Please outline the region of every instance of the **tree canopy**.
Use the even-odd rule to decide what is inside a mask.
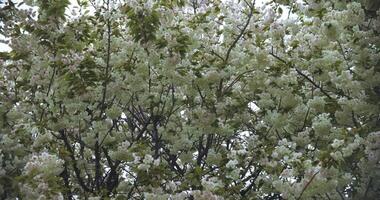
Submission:
[[[380,12],[375,1],[311,0],[273,0],[269,1],[231,0],[102,0],[26,0],[20,3],[8,0],[0,9],[0,33],[12,50],[0,53],[0,199],[183,199],[374,199],[380,197]]]

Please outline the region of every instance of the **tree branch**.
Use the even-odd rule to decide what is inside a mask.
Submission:
[[[287,65],[289,65],[296,70],[297,73],[303,77],[314,86],[319,89],[322,93],[330,99],[334,99],[324,90],[323,89],[323,88],[317,84],[310,78],[300,70],[296,67],[291,64],[290,64],[283,59],[279,57],[272,52],[269,54],[271,55],[278,60],[283,63]]]
[[[233,86],[234,85],[243,77],[244,77],[245,74],[255,71],[255,69],[251,69],[253,70],[248,70],[244,72],[243,72],[236,77],[223,91],[223,93],[228,92],[228,90],[230,90]]]
[[[251,183],[244,189],[240,191],[240,195],[243,196],[245,196],[249,190],[250,190],[255,187],[255,182],[258,177],[260,174],[262,170],[260,167],[254,174],[249,177],[250,178],[252,178]]]
[[[232,50],[236,45],[237,43],[241,38],[244,34],[248,26],[253,15],[255,1],[253,1],[252,5],[247,4],[250,9],[248,16],[248,18],[244,26],[241,30],[239,34],[232,43],[230,47],[228,49],[226,55],[224,59],[224,62],[227,63],[230,56],[230,54]]]
[[[301,193],[297,199],[298,200],[300,200],[303,194],[311,183],[316,176],[320,171],[316,171],[318,172],[314,173],[310,180],[309,180],[302,190]]]
[[[107,23],[106,21],[107,29],[107,49],[106,60],[105,79],[103,85],[103,92],[101,101],[100,106],[100,111],[99,118],[101,119],[104,112],[106,108],[105,104],[107,93],[107,86],[109,79],[109,75],[111,68],[110,64],[111,50],[111,23],[109,18],[107,18]],[[95,135],[95,145],[94,149],[95,159],[95,186],[98,191],[100,190],[101,183],[103,176],[102,177],[101,162],[101,145],[99,142],[99,134],[98,131]],[[110,2],[111,1],[107,0],[107,10],[109,13],[110,9]]]
[[[69,141],[66,134],[65,134],[64,130],[60,130],[61,138],[64,142],[66,148],[69,152],[69,155],[72,161],[72,166],[74,170],[74,172],[78,181],[79,185],[81,186],[84,191],[88,192],[92,192],[92,190],[88,187],[87,186],[84,181],[82,177],[81,176],[81,172],[77,165],[77,162],[75,156],[74,150],[73,150]]]

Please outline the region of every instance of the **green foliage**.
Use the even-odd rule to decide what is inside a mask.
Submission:
[[[149,41],[154,41],[156,37],[155,38],[155,33],[157,29],[159,26],[159,13],[155,9],[151,10],[135,10],[132,8],[127,6],[123,9],[126,15],[129,19],[128,25],[130,32],[130,33],[133,37],[135,41],[140,41],[143,43],[145,43]]]
[[[50,17],[55,18],[59,18],[63,19],[66,17],[64,16],[66,7],[70,4],[69,0],[37,0],[36,2],[39,7],[41,14],[42,19],[44,20],[48,20],[49,18]]]
[[[339,199],[343,196],[349,199],[375,199],[379,194],[379,123],[380,103],[379,36],[376,29],[380,19],[371,17],[360,3],[322,0],[300,2],[285,0],[267,1],[262,9],[253,1],[155,1],[145,0],[121,1],[77,1],[79,7],[72,6],[68,0],[24,1],[28,5],[37,6],[37,13],[9,3],[0,10],[1,33],[8,38],[11,52],[0,52],[0,199],[244,199]]]

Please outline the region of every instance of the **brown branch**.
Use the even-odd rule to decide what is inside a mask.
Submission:
[[[49,96],[51,89],[55,76],[57,67],[55,63],[53,69],[53,73],[50,79],[48,89],[46,96]],[[55,54],[54,57],[55,59]]]
[[[106,23],[107,27],[107,49],[106,60],[105,79],[103,85],[103,90],[102,97],[100,105],[100,111],[99,118],[101,119],[104,112],[106,108],[105,104],[107,93],[107,86],[109,79],[109,75],[111,68],[110,64],[111,50],[111,23],[109,18],[108,18]],[[96,139],[94,150],[95,158],[95,184],[96,190],[100,190],[102,180],[103,176],[102,177],[101,162],[101,145],[99,142],[99,135],[98,131],[95,135],[95,139]],[[110,11],[110,4],[109,0],[107,0],[107,10]]]
[[[250,178],[252,178],[251,183],[244,189],[240,191],[240,195],[243,196],[245,196],[249,190],[250,190],[255,187],[255,182],[258,177],[260,174],[262,170],[260,167],[254,174],[249,177]]]
[[[213,50],[211,50],[210,53],[216,56],[224,62],[224,58]]]
[[[244,72],[243,72],[236,77],[223,91],[223,93],[226,92],[228,92],[229,89],[233,87],[233,85],[234,85],[243,77],[244,77],[245,74],[255,71],[253,68],[252,70],[248,70]]]
[[[279,57],[272,52],[269,54],[271,55],[278,60],[287,65],[289,65],[296,70],[297,74],[298,74],[303,77],[314,86],[319,89],[322,93],[330,99],[334,99],[324,90],[323,89],[323,88],[317,84],[310,78],[300,70],[296,67],[289,63],[283,59]]]
[[[346,200],[345,199],[343,195],[338,189],[337,187],[336,190],[336,191],[339,195],[342,200]]]
[[[106,186],[108,191],[108,195],[110,195],[118,185],[119,183],[119,175],[117,172],[118,167],[120,163],[121,162],[117,160],[113,162],[111,158],[108,153],[107,149],[106,148],[102,148],[105,156],[107,160],[108,164],[110,168],[110,171],[107,177],[104,177],[108,179],[106,181]]]
[[[203,141],[203,139],[204,135],[203,135],[199,137],[198,150],[197,148],[198,152],[197,161],[197,165],[201,165],[202,157]]]
[[[202,135],[202,137],[199,138],[198,154],[197,161],[197,165],[201,166],[203,158],[206,157],[207,157],[208,152],[212,145],[213,140],[213,136],[214,135],[211,134],[207,135],[206,142],[205,146],[203,146],[203,137],[205,135]]]
[[[316,176],[320,171],[316,171],[318,172],[314,173],[310,180],[309,180],[302,190],[301,193],[297,199],[298,200],[300,200],[303,194],[309,186]]]
[[[241,176],[242,182],[246,181],[251,177],[244,178],[244,177],[247,173],[252,165],[253,165],[254,159],[251,159],[247,166],[243,171],[241,174]]]
[[[193,14],[196,15],[197,13],[197,4],[198,4],[197,0],[192,0],[192,2]]]
[[[69,152],[69,155],[71,159],[72,163],[72,167],[73,167],[76,178],[77,179],[79,184],[82,188],[84,191],[88,192],[92,192],[92,190],[88,187],[87,186],[84,181],[82,177],[81,176],[81,172],[77,165],[77,159],[76,161],[74,150],[73,150],[69,141],[66,134],[65,134],[64,130],[60,130],[61,138],[64,142],[66,148]]]
[[[372,180],[373,180],[371,177],[368,183],[364,194],[364,198],[366,198],[368,194],[369,189],[372,187]]]
[[[135,141],[138,141],[143,135],[143,134],[147,129],[147,128],[151,121],[151,118],[149,118],[144,124],[143,128],[139,131],[139,133],[136,138]]]
[[[302,128],[298,131],[302,131],[306,126],[308,116],[310,112],[310,107],[308,107],[307,112],[306,112],[303,124]]]
[[[343,57],[346,62],[347,69],[352,73],[359,77],[360,78],[358,75],[359,74],[357,74],[352,70],[350,64],[349,66],[349,61],[346,55],[346,53],[342,45],[338,39],[337,41],[338,45],[341,53]]]
[[[103,146],[102,145],[104,142],[106,138],[107,136],[108,138],[108,136],[112,131],[112,130],[116,128],[117,124],[117,121],[119,120],[113,120],[112,126],[110,128],[104,136],[102,140],[99,141],[101,141],[99,145],[99,146]]]
[[[206,106],[207,107],[205,96],[204,97],[200,89],[200,87],[196,84],[195,84],[198,92],[201,98],[201,106],[202,108],[205,103]]]
[[[184,175],[186,170],[185,165],[182,169],[177,162],[177,156],[170,153],[170,150],[164,147],[163,148],[164,152],[167,157],[163,156],[163,157],[167,162],[171,169],[175,171],[175,172],[181,176],[183,176]]]
[[[53,70],[53,72],[50,78],[48,88],[46,95],[46,97],[48,97],[50,93],[52,85],[53,85],[54,79],[56,72],[57,68],[56,63],[54,63]],[[40,121],[39,119],[40,123],[41,123],[46,110],[45,109],[44,107],[40,116]],[[53,56],[54,61],[56,57],[56,52],[54,51]]]
[[[100,104],[101,108],[100,117],[104,112],[105,108],[105,104],[107,92],[107,87],[108,83],[109,75],[111,68],[110,64],[111,50],[111,26],[110,21],[111,20],[107,19],[107,51],[106,60],[105,79],[103,85],[103,90],[101,102]],[[109,7],[109,5],[107,5],[107,7]],[[109,9],[109,8],[106,9],[110,10]],[[107,3],[109,4],[109,2]]]
[[[65,188],[64,189],[64,195],[66,199],[71,200],[73,199],[73,195],[71,190],[70,183],[69,178],[70,180],[70,175],[68,171],[68,168],[66,160],[64,163],[64,169],[60,176],[62,177],[64,184]]]
[[[225,57],[224,62],[227,63],[231,52],[234,47],[235,47],[237,43],[241,38],[244,34],[248,26],[253,15],[255,1],[254,0],[253,5],[249,5],[247,2],[247,4],[250,9],[248,16],[248,18],[244,26],[241,30],[239,34],[232,43],[230,47],[228,49]]]
[[[242,29],[240,29],[240,31],[238,35],[232,43],[227,50],[227,52],[224,59],[218,54],[216,52],[212,51],[210,52],[215,55],[219,58],[223,60],[223,62],[225,65],[227,64],[231,53],[233,49],[241,38],[242,38],[245,33],[246,29],[247,29],[250,22],[252,18],[254,9],[255,0],[252,3],[252,4],[247,3],[249,2],[245,2],[249,8],[249,11],[247,20]],[[219,98],[223,96],[223,83],[224,79],[222,78],[221,78],[217,92],[217,97]],[[226,88],[228,88],[232,87],[233,84],[235,84],[235,82],[233,82],[232,86],[231,84]],[[238,81],[237,79],[236,81]],[[240,80],[240,77],[239,78]]]
[[[330,195],[329,197],[328,193],[325,193],[325,197],[326,196],[328,200],[331,200]]]
[[[157,127],[158,120],[156,119],[154,119],[153,122],[153,130],[151,132],[152,141],[154,149],[154,153],[153,157],[154,159],[158,159],[160,154],[159,155],[159,151],[161,147],[161,137],[160,137],[158,132]]]

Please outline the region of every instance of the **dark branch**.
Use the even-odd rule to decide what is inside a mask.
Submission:
[[[247,2],[247,4],[250,9],[247,20],[244,26],[241,30],[239,34],[232,43],[230,47],[228,49],[225,57],[224,62],[227,63],[230,56],[230,54],[233,49],[236,45],[238,41],[242,38],[248,26],[253,15],[255,0],[252,5],[248,4]]]
[[[271,55],[278,60],[287,65],[289,65],[296,70],[297,73],[303,77],[314,86],[319,89],[322,93],[330,99],[332,99],[332,98],[325,90],[324,91],[322,87],[317,84],[310,78],[300,70],[296,67],[291,64],[288,63],[288,62],[274,54],[272,51],[270,54]]]

